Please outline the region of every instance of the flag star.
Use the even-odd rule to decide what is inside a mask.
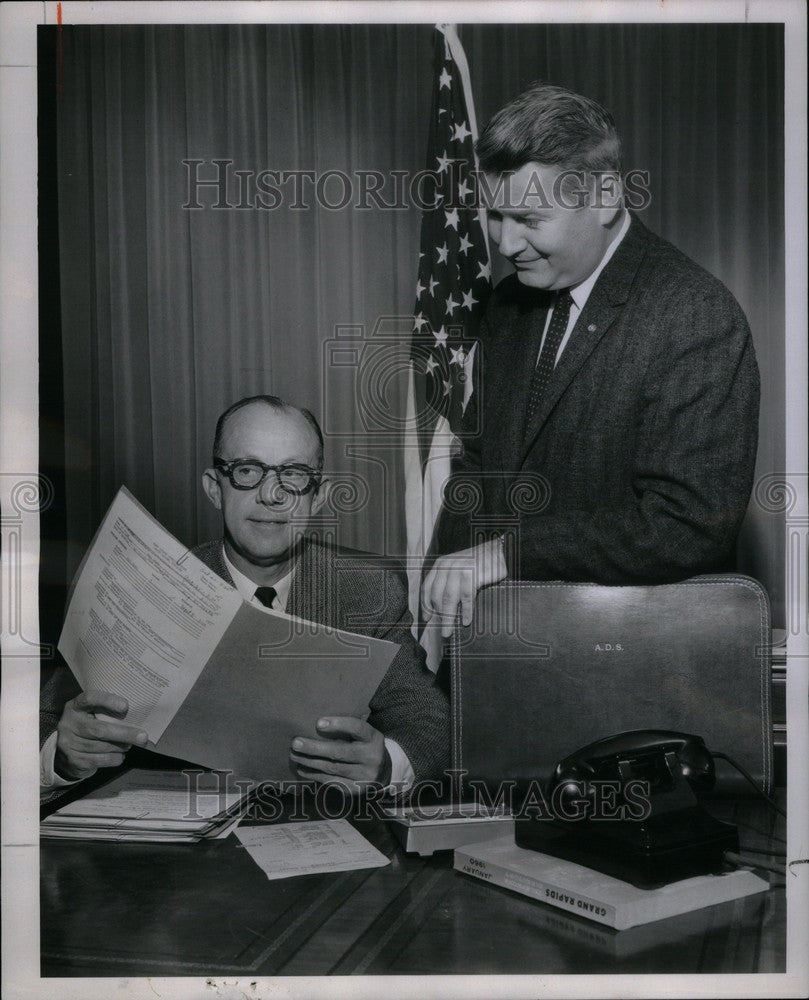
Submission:
[[[435,338],[436,342],[436,346],[440,346],[446,343],[447,337],[448,335],[443,325],[438,331],[433,334]]]
[[[422,313],[420,313],[414,316],[414,327],[417,331],[421,331],[421,327],[428,324],[428,320],[424,317]]]
[[[420,298],[425,290],[426,286],[422,285],[419,280],[417,280],[416,291],[417,298]]]
[[[478,300],[474,299],[471,290],[463,294],[463,299],[462,306],[467,309],[471,311],[474,304],[476,304]]]
[[[426,373],[431,374],[438,366],[438,361],[431,354],[426,363]]]
[[[449,163],[454,159],[448,156],[447,155],[446,149],[443,156],[436,157],[438,168],[437,172],[440,174],[447,170]]]
[[[472,188],[468,185],[465,177],[462,182],[458,186],[458,192],[459,198],[463,203],[467,196],[472,192]]]
[[[459,125],[454,125],[453,127],[454,131],[453,140],[457,140],[463,142],[465,138],[472,135],[471,131],[467,127],[466,122],[463,122]]]
[[[451,389],[451,384],[449,380],[442,380],[443,384],[443,396],[449,396]]]
[[[447,316],[451,316],[454,311],[459,305],[459,303],[454,301],[450,294],[450,297],[447,301]]]
[[[466,234],[461,236],[460,243],[460,250],[465,254],[473,246],[473,242],[470,240]]]
[[[429,293],[432,297],[434,294],[434,288],[440,283],[431,276],[429,279]]]
[[[447,263],[447,257],[449,249],[446,243],[441,247],[436,248],[438,255],[438,263]]]
[[[451,358],[450,364],[456,364],[463,366],[466,359],[466,354],[463,347],[456,349],[450,348]]]
[[[455,208],[450,211],[445,211],[446,220],[445,227],[453,227],[457,232],[459,221],[459,217],[457,208]]]
[[[482,261],[479,264],[479,272],[477,276],[476,275],[476,280],[482,278],[486,280],[489,280],[491,276],[491,271],[489,263]]]
[[[439,79],[440,85],[439,89],[444,87],[451,88],[452,78],[445,66]]]

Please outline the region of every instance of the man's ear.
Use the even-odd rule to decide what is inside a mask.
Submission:
[[[326,479],[321,479],[318,489],[313,498],[310,512],[312,516],[320,512],[326,501],[328,492],[330,488],[330,481]]]
[[[202,484],[204,492],[214,507],[218,510],[222,510],[222,505],[221,484],[214,469],[210,468],[204,471],[202,478]]]
[[[622,215],[624,199],[623,185],[620,174],[610,172],[598,175],[598,188],[595,194],[597,201],[600,222],[603,227],[610,227]]]

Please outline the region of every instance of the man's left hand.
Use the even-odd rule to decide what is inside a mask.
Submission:
[[[452,634],[460,603],[462,624],[467,625],[471,623],[476,594],[480,588],[499,582],[507,577],[508,571],[501,540],[494,539],[471,548],[438,558],[425,579],[422,589],[422,603],[428,613],[439,616],[442,626],[442,636],[446,638]]]
[[[318,720],[317,729],[322,739],[312,739],[298,736],[293,739],[290,758],[297,773],[302,779],[339,784],[353,793],[359,792],[364,784],[381,781],[385,777],[387,754],[383,735],[366,722],[354,717],[325,717]]]

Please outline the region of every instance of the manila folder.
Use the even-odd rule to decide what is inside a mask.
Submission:
[[[282,781],[295,777],[288,760],[291,741],[296,735],[315,736],[316,721],[323,715],[367,716],[369,702],[399,648],[396,643],[340,631],[280,613],[266,613],[244,602],[163,735],[149,747],[157,752],[258,781]]]

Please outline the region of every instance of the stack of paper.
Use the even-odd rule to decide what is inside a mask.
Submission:
[[[236,826],[244,812],[253,783],[234,781],[216,773],[164,771],[134,768],[86,796],[63,807],[43,820],[40,827],[41,836],[51,838],[184,843],[224,837]]]

